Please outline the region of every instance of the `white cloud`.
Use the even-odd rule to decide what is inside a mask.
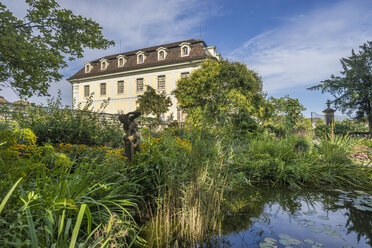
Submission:
[[[151,0],[65,0],[58,1],[61,7],[72,10],[74,14],[90,18],[99,23],[103,30],[105,38],[116,41],[116,47],[112,47],[107,50],[86,50],[84,58],[69,62],[69,67],[62,70],[62,74],[67,78],[75,73],[82,67],[84,62],[96,59],[104,56],[134,49],[157,45],[170,42],[198,37],[199,26],[205,19],[217,14],[218,9],[207,0],[159,0],[155,1]],[[65,79],[60,82],[54,83],[50,89],[50,93],[55,96],[58,89],[62,89],[63,99],[65,104],[71,104],[71,87]],[[27,6],[23,0],[6,0],[2,2],[19,18],[21,18],[25,15]],[[1,93],[7,100],[13,101],[17,98],[12,91],[8,89],[4,89]],[[43,98],[32,98],[31,101],[39,102],[43,101]],[[120,48],[120,39],[121,41],[121,51]]]
[[[256,71],[263,77],[264,89],[270,93],[281,91],[294,87],[314,85],[322,80],[327,79],[332,74],[336,74],[342,69],[339,62],[340,58],[349,56],[352,49],[358,50],[358,46],[367,41],[372,39],[372,3],[369,1],[345,1],[326,8],[314,10],[304,15],[293,17],[287,20],[286,24],[282,26],[255,37],[246,42],[239,48],[234,50],[228,57],[232,59],[245,62],[248,66]]]

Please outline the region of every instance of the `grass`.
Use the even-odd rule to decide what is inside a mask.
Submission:
[[[148,214],[151,223],[147,227],[151,242],[148,246],[155,247],[172,246],[176,244],[190,246],[199,243],[209,230],[216,230],[220,221],[221,204],[226,184],[226,169],[231,155],[219,137],[207,134],[202,130],[192,130],[180,136],[175,135],[178,132],[170,131],[165,132],[156,138],[147,137],[143,145],[143,153],[139,155],[137,163],[147,163],[143,166],[148,167],[149,160],[157,165],[156,169],[151,170],[152,174],[147,173],[147,177],[153,177],[156,185],[156,192],[152,197],[148,209]],[[216,141],[211,145],[212,140]]]
[[[210,233],[218,233],[220,228],[225,195],[237,188],[246,185],[280,185],[293,187],[320,186],[334,186],[371,187],[372,167],[355,164],[350,156],[356,144],[370,144],[369,140],[360,141],[348,136],[325,136],[316,140],[309,136],[288,135],[279,139],[266,131],[234,137],[228,130],[204,127],[196,128],[169,129],[158,133],[142,130],[141,153],[137,154],[133,163],[126,163],[119,150],[115,152],[106,147],[91,147],[71,145],[36,145],[34,140],[29,142],[25,139],[34,137],[28,131],[27,135],[13,135],[15,131],[22,134],[22,130],[16,124],[13,131],[8,125],[0,147],[0,246],[7,247],[107,247],[121,244],[124,247],[138,246],[161,247],[183,246],[188,247],[198,244]],[[145,225],[150,237],[147,245],[141,237],[141,227]]]
[[[126,169],[120,161],[109,158],[90,158],[76,164],[67,157],[57,153],[51,145],[30,150],[30,155],[10,156],[2,156],[0,162],[0,192],[9,192],[4,196],[0,193],[1,202],[0,207],[0,247],[20,247],[24,246],[39,247],[67,247],[66,243],[73,247],[87,247],[108,240],[107,246],[114,242],[111,238],[115,236],[124,247],[128,247],[132,244],[143,244],[143,240],[138,236],[139,228],[134,219],[133,214],[138,212],[137,203],[141,198],[136,194],[137,184],[126,176]],[[94,237],[97,228],[108,223],[114,214],[120,218],[120,226],[116,228],[117,232],[124,231],[126,235],[116,236],[111,231],[104,236]],[[6,145],[1,150],[6,151]]]
[[[314,142],[309,138],[304,137],[290,136],[280,139],[266,135],[264,136],[260,135],[252,139],[247,143],[239,144],[235,151],[235,163],[230,174],[236,177],[240,177],[238,183],[257,184],[284,185],[288,185],[296,187],[302,187],[307,185],[318,186],[336,185],[342,186],[371,187],[371,167],[356,164],[352,160],[350,156],[354,146],[360,142],[354,138],[346,136],[327,136]]]

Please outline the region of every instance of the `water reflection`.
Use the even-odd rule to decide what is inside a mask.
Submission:
[[[364,192],[338,191],[295,190],[267,188],[263,189],[256,189],[248,188],[229,195],[225,201],[225,216],[222,224],[221,235],[212,237],[202,244],[201,247],[258,247],[265,248],[278,246],[283,247],[372,247],[372,196]]]

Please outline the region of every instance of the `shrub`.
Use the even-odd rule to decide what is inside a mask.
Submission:
[[[314,130],[315,134],[315,136],[319,138],[324,137],[328,134],[330,133],[331,129],[329,125],[325,125],[325,124],[324,120],[320,119],[319,118],[316,122],[316,125]]]
[[[317,137],[323,137],[331,132],[332,127],[333,129],[334,134],[346,135],[350,133],[367,132],[368,132],[368,128],[365,123],[346,119],[347,120],[340,121],[342,122],[338,121],[335,122],[333,127],[329,126],[330,125],[325,125],[324,121],[320,119],[318,119],[316,123],[316,125],[315,130],[314,130]]]
[[[347,163],[351,161],[348,155],[350,155],[354,147],[359,141],[347,135],[343,136],[332,135],[328,135],[320,139],[320,143],[316,146],[318,150],[322,160],[326,163],[341,164]]]
[[[294,150],[295,151],[299,153],[308,153],[312,147],[312,144],[308,137],[303,136],[297,137],[295,136],[293,148]]]
[[[28,128],[20,128],[17,122],[11,121],[3,121],[3,119],[0,123],[0,143],[4,146],[9,146],[17,144],[34,145],[35,145],[37,139],[34,133]]]
[[[345,135],[349,133],[360,132],[367,132],[369,131],[367,126],[365,123],[351,120],[346,119],[346,120],[341,121],[343,122],[336,121],[334,125],[334,130],[335,134],[341,134]]]
[[[0,152],[17,154],[17,156],[1,156],[0,163],[0,202],[4,199],[5,195],[19,178],[24,177],[18,187],[10,191],[10,197],[6,196],[6,206],[0,212],[0,247],[14,246],[47,247],[57,247],[74,246],[85,247],[94,246],[94,243],[113,245],[119,243],[127,248],[130,244],[143,245],[144,241],[138,237],[139,229],[132,216],[137,210],[136,201],[141,198],[136,197],[138,185],[128,177],[123,163],[116,160],[98,160],[93,156],[83,162],[75,164],[63,153],[59,153],[50,145],[41,146],[17,144],[7,147],[1,147]],[[104,231],[100,231],[100,226],[105,226]],[[116,216],[114,221],[112,216]],[[115,221],[115,227],[112,226]]]
[[[18,120],[21,126],[29,128],[35,133],[38,138],[38,144],[49,143],[56,144],[60,143],[79,144],[83,144],[91,146],[101,146],[105,145],[115,147],[120,146],[122,142],[123,132],[118,121],[115,116],[111,116],[112,120],[102,116],[102,110],[105,106],[103,104],[101,109],[93,111],[92,104],[92,98],[88,99],[87,104],[80,110],[73,110],[67,107],[63,108],[60,96],[56,99],[52,99],[48,101],[48,106],[44,107],[40,106],[28,109],[28,118],[23,118]]]
[[[304,185],[320,186],[323,185],[337,185],[370,186],[370,175],[372,168],[353,164],[349,156],[355,146],[359,141],[348,136],[328,136],[322,139],[315,146],[308,137],[293,135],[279,139],[266,134],[259,134],[250,139],[245,139],[234,148],[234,164],[229,168],[232,181],[234,185],[249,184],[289,185],[297,187]]]

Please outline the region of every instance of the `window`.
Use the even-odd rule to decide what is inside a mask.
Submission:
[[[84,88],[84,97],[89,97],[90,93],[90,90],[89,85],[85,85]]]
[[[123,58],[119,58],[118,63],[119,68],[120,67],[124,66],[124,59]]]
[[[101,64],[101,70],[106,70],[108,65],[109,64],[105,61],[102,61]]]
[[[159,60],[163,60],[165,57],[164,51],[160,51],[159,54]]]
[[[85,66],[85,73],[91,72],[90,71],[90,65],[88,64],[86,65]]]
[[[143,63],[144,61],[144,56],[143,55],[139,55],[138,58],[138,63]]]
[[[191,44],[187,42],[183,42],[183,43],[179,45],[181,49],[181,57],[188,56],[189,56],[191,48]]]
[[[144,90],[144,79],[142,78],[138,78],[137,80],[137,84],[136,86],[137,92],[143,92]]]
[[[164,60],[166,58],[168,51],[168,49],[164,47],[160,47],[156,50],[158,55],[158,60]]]
[[[118,81],[117,84],[117,94],[124,94],[124,81]]]
[[[100,86],[100,95],[106,95],[106,83],[101,83]]]
[[[144,62],[146,58],[146,56],[145,52],[141,51],[139,51],[136,53],[137,57],[137,64],[145,63]]]
[[[188,78],[190,74],[189,72],[185,72],[181,73],[181,78]]]
[[[162,76],[158,76],[158,90],[165,90],[165,75],[160,75]]]
[[[85,73],[89,73],[91,70],[93,66],[92,67],[91,63],[87,62],[85,62]]]
[[[182,49],[182,55],[180,56],[188,56],[189,54],[189,50],[187,46],[183,46]]]
[[[100,61],[101,65],[101,70],[106,70],[109,64],[109,62],[106,58],[102,58]]]
[[[118,65],[117,63],[118,67],[123,67],[124,66],[126,61],[126,57],[123,55],[119,55],[116,57],[118,60]]]

